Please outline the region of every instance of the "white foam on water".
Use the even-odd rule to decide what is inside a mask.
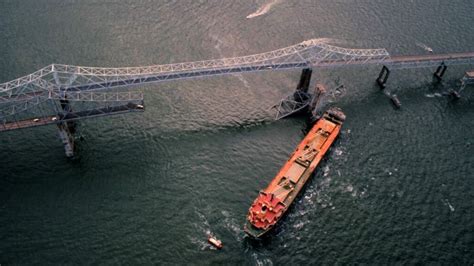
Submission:
[[[290,235],[295,236],[300,235],[299,230],[305,230],[307,229],[303,229],[305,225],[311,223],[310,219],[308,214],[311,213],[317,209],[316,206],[317,206],[323,209],[327,208],[331,209],[335,209],[332,202],[331,203],[332,199],[328,190],[330,186],[333,177],[329,174],[330,170],[330,166],[326,165],[321,169],[323,172],[323,179],[317,179],[316,184],[311,185],[304,191],[304,196],[299,199],[295,207],[295,210],[288,214],[289,218],[289,226],[293,228],[298,230],[289,230],[291,231]],[[288,234],[283,226],[278,234],[283,234],[288,235]]]
[[[192,243],[197,245],[200,250],[210,249],[214,250],[216,249],[215,247],[211,245],[205,240],[207,236],[212,234],[210,229],[210,225],[207,219],[204,214],[200,213],[196,208],[195,212],[199,218],[199,223],[194,223],[193,226],[195,227],[196,231],[199,235],[200,236],[188,236],[188,237]]]
[[[425,94],[425,97],[432,98],[438,97],[442,97],[443,95],[440,93],[435,93],[431,94]]]
[[[328,176],[330,170],[329,166],[324,166],[322,170],[323,170],[323,175],[324,177]]]
[[[353,192],[354,191],[354,187],[350,184],[346,186],[345,191],[348,192]]]
[[[313,38],[312,41],[316,41],[318,43],[343,44],[348,43],[344,40],[339,39],[322,37],[320,38]],[[344,94],[346,91],[346,89],[344,85],[341,85],[335,88],[334,89],[334,94]]]
[[[224,210],[221,211],[221,212],[224,217],[230,217],[230,213],[228,211]]]
[[[249,19],[263,15],[270,11],[273,6],[281,2],[281,0],[272,0],[268,1],[263,5],[257,9],[258,10],[246,16],[247,19]]]
[[[207,232],[208,230],[209,232],[210,227],[209,223],[207,219],[204,214],[200,213],[196,208],[195,211],[195,212],[198,216],[202,223],[202,225],[200,227]],[[204,227],[202,226],[203,224],[204,226]]]
[[[222,51],[221,46],[226,44],[222,39],[217,36],[213,34],[210,35],[210,36],[213,40],[217,41],[217,43],[214,47],[218,52],[220,56],[220,58],[225,58],[225,57]],[[238,78],[243,84],[246,88],[250,88],[248,81],[247,81],[241,73],[235,73],[231,75],[234,76]],[[228,41],[227,43],[229,43]]]
[[[225,210],[224,210],[221,212],[225,218],[224,219],[224,225],[227,230],[233,234],[234,238],[238,241],[242,241],[245,236],[245,234],[238,222],[237,222],[235,218],[233,218],[230,212]]]
[[[443,203],[448,206],[451,212],[454,212],[455,210],[455,209],[446,198],[445,200],[444,198]]]
[[[343,154],[343,150],[339,148],[335,148],[335,153],[337,156],[341,156]]]
[[[198,237],[193,237],[189,236],[190,241],[194,244],[197,245],[200,250],[204,250],[209,249],[216,250],[216,248],[208,243],[208,242],[202,239],[196,238]]]
[[[252,257],[255,261],[256,265],[262,266],[267,265],[273,265],[273,263],[269,258],[265,258],[261,259],[257,253],[252,253]]]
[[[301,229],[307,224],[311,222],[308,220],[305,221],[300,221],[292,226],[294,227],[293,228],[297,229]]]

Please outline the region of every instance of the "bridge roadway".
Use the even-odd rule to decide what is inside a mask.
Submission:
[[[233,66],[215,69],[204,70],[196,69],[179,72],[166,72],[155,75],[147,76],[136,76],[121,80],[101,82],[76,86],[67,87],[67,91],[81,91],[134,85],[138,84],[195,78],[205,76],[221,75],[248,72],[275,70],[279,70],[310,67],[317,68],[330,68],[346,66],[369,65],[379,65],[383,64],[392,69],[421,68],[439,66],[442,62],[446,65],[451,65],[474,64],[474,52],[467,53],[430,54],[424,55],[394,56],[385,60],[377,60],[355,59],[350,61],[340,60],[322,60],[314,64],[307,62],[290,62],[274,64],[271,63],[248,66]]]
[[[127,105],[114,106],[97,109],[78,111],[80,112],[71,112],[64,115],[63,114],[46,116],[41,117],[32,119],[27,119],[11,122],[4,124],[0,124],[0,132],[4,131],[40,126],[52,124],[56,124],[60,121],[64,122],[78,120],[85,117],[89,118],[93,117],[97,117],[114,114],[119,114],[131,112],[139,112],[144,111],[143,105],[140,105],[132,103],[125,104]]]
[[[184,79],[198,78],[198,77],[219,75],[232,74],[246,72],[264,71],[311,67],[312,65],[307,62],[285,62],[287,63],[271,64],[271,63],[246,66],[236,66],[214,69],[196,69],[178,72],[164,72],[153,75],[137,75],[122,79],[102,82],[97,82],[73,86],[67,86],[61,87],[70,93],[74,92],[78,93],[90,90],[98,90],[108,88],[137,85],[145,83],[150,83]],[[430,54],[422,55],[394,56],[383,61],[377,60],[355,59],[350,61],[338,60],[322,60],[313,65],[314,68],[331,68],[344,66],[371,65],[378,65],[382,64],[392,69],[435,67],[443,63],[446,65],[467,64],[474,64],[474,52],[466,53]],[[0,97],[0,103],[14,100],[15,101],[30,99],[35,97],[55,99],[59,99],[61,93],[54,91],[43,91],[45,90],[28,93],[23,93],[17,96],[13,95],[9,97]]]
[[[442,63],[446,65],[467,64],[474,64],[474,52],[469,52],[465,53],[459,53],[437,54],[420,55],[402,56],[392,56],[391,61],[386,64],[388,67],[395,68],[411,68],[428,67],[437,66]]]
[[[254,66],[238,67],[231,67],[224,69],[216,69],[175,73],[163,73],[160,75],[144,77],[134,77],[124,80],[114,81],[71,87],[65,88],[70,92],[77,92],[107,88],[122,86],[126,86],[178,79],[206,76],[258,71],[285,69],[309,67],[309,63],[303,63],[299,62],[293,63],[289,62],[276,65],[270,64],[262,64]],[[474,64],[474,53],[467,53],[433,54],[408,56],[395,56],[382,62],[378,61],[373,62],[369,60],[354,60],[351,62],[345,62],[341,60],[331,61],[319,61],[316,68],[328,68],[346,65],[352,65],[383,64],[391,68],[408,68],[435,67],[443,63],[446,65],[465,64]],[[62,121],[78,120],[84,117],[99,116],[115,113],[121,113],[140,110],[137,108],[131,108],[127,108],[123,107],[105,108],[89,111],[85,111],[70,113],[66,116],[60,117]],[[7,123],[0,126],[0,132],[3,131],[44,125],[56,123],[57,116],[53,115],[34,119],[29,119]],[[20,97],[15,98],[18,100],[34,97],[39,97],[46,98],[51,97],[51,92],[43,91],[24,94]],[[471,79],[474,78],[474,71],[466,72],[466,76]],[[0,103],[6,99],[0,98]],[[58,95],[54,95],[58,98]]]

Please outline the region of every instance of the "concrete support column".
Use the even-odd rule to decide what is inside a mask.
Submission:
[[[70,131],[69,127],[68,122],[61,122],[57,124],[59,131],[59,136],[64,146],[66,156],[71,159],[74,155],[74,136],[72,132]]]
[[[434,75],[438,81],[441,81],[443,76],[444,75],[446,70],[447,70],[447,66],[446,66],[443,61],[438,67],[434,74]]]
[[[390,74],[390,70],[384,65],[382,68],[381,73],[380,71],[379,76],[376,81],[380,88],[381,89],[385,89],[386,85],[386,83]]]
[[[61,122],[61,121],[57,124],[59,131],[59,136],[64,146],[66,157],[70,158],[74,157],[75,153],[75,140],[74,136],[76,129],[76,123],[72,121]],[[61,120],[62,119],[66,118],[68,113],[73,112],[69,101],[65,98],[60,100],[60,104],[62,111],[62,115],[60,115]]]

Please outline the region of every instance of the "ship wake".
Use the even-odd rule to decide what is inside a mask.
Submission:
[[[258,10],[253,13],[250,14],[245,18],[249,19],[263,15],[270,11],[273,6],[281,2],[283,0],[271,0],[269,1],[268,1],[263,5],[257,9]]]

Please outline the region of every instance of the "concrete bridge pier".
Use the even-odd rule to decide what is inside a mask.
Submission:
[[[75,149],[74,134],[70,129],[71,125],[67,122],[61,122],[57,124],[59,131],[59,136],[64,146],[66,157],[70,158],[74,157],[75,153]]]
[[[310,82],[311,82],[312,70],[311,68],[305,68],[304,70],[303,68],[300,78],[300,80],[295,91],[293,95],[295,101],[299,102],[300,103],[306,102],[309,98],[309,94],[308,93]]]
[[[436,78],[438,82],[442,80],[443,74],[444,76],[446,69],[447,71],[447,67],[443,61],[437,68],[434,74],[433,74],[435,78]]]
[[[386,83],[390,74],[390,71],[388,67],[384,65],[383,66],[381,72],[380,72],[378,77],[376,81],[378,85],[382,90],[386,88]]]
[[[309,88],[310,83],[312,74],[312,69],[310,68],[304,68],[302,71],[300,78],[300,80],[296,89],[297,90],[307,93]]]
[[[75,153],[75,139],[74,135],[76,131],[76,123],[72,121],[68,121],[62,122],[61,121],[57,124],[59,131],[59,136],[64,146],[66,157],[70,158],[74,157]],[[63,112],[60,116],[60,120],[66,116],[68,112],[69,114],[72,110],[70,103],[66,98],[60,100],[60,104]]]
[[[310,115],[311,119],[315,120],[317,117],[318,105],[322,97],[326,92],[326,89],[324,85],[322,84],[316,84],[315,88],[314,89],[314,93],[310,105],[309,103],[309,107],[308,111]]]

